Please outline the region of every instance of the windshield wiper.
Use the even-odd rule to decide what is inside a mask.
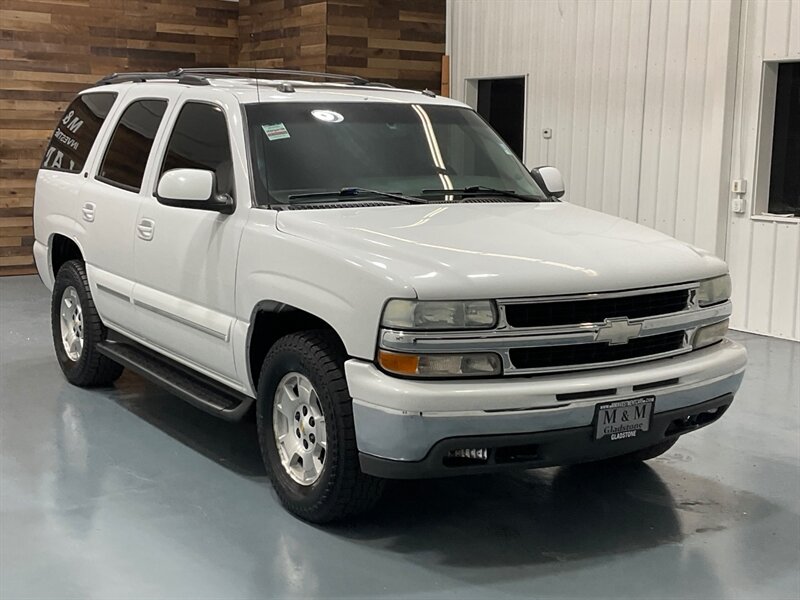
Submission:
[[[504,190],[483,186],[477,185],[463,188],[451,189],[426,189],[421,192],[424,194],[438,194],[462,196],[472,195],[495,196],[502,196],[520,199],[526,201],[546,201],[542,198],[528,196],[516,193],[514,190]]]
[[[288,196],[289,200],[324,198],[333,197],[334,201],[344,197],[348,198],[363,195],[374,195],[388,198],[407,203],[427,204],[427,201],[421,198],[392,192],[388,192],[357,187],[344,187],[339,190],[335,190],[297,194]]]

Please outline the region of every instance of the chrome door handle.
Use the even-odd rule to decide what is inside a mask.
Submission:
[[[88,222],[93,222],[95,218],[95,211],[94,213],[96,207],[95,203],[91,202],[86,202],[82,207],[83,219]]]
[[[154,233],[154,229],[155,223],[150,219],[141,219],[137,227],[138,237],[145,241],[149,241],[153,239]]]

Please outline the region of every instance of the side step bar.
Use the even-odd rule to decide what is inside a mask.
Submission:
[[[113,341],[107,340],[97,344],[100,353],[129,369],[152,381],[166,390],[200,409],[213,415],[229,421],[236,421],[242,418],[253,402],[252,398],[228,388],[216,381],[195,372],[132,341]]]

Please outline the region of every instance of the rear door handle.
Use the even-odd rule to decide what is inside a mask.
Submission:
[[[154,233],[154,229],[155,223],[150,219],[141,219],[137,227],[138,237],[145,241],[149,241],[153,239]]]
[[[83,219],[88,222],[93,222],[95,218],[95,211],[96,205],[92,202],[86,202],[82,207]]]

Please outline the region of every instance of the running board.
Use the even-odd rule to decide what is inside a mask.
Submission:
[[[231,421],[236,421],[242,418],[252,404],[253,398],[227,388],[222,384],[201,374],[195,372],[132,341],[105,341],[99,342],[98,349],[100,353],[129,369],[134,371],[196,407],[215,416]]]

